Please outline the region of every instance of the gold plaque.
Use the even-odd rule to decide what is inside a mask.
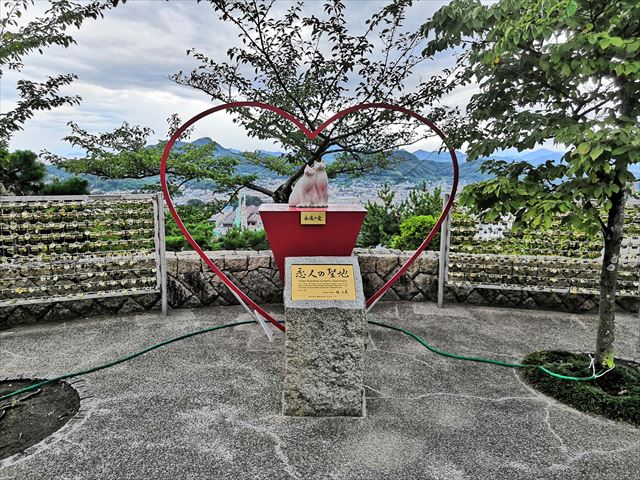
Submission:
[[[320,264],[316,265],[302,264],[293,264],[291,267],[291,297],[292,301],[303,300],[356,300],[355,282],[353,265],[339,264]]]
[[[300,225],[326,225],[326,211],[300,211]]]

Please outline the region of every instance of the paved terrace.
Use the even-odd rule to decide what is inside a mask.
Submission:
[[[48,445],[39,444],[33,454],[0,462],[0,479],[368,479],[591,479],[640,479],[640,429],[580,413],[535,392],[522,382],[512,369],[458,361],[434,355],[403,334],[371,326],[366,368],[368,418],[285,418],[279,414],[282,376],[283,337],[269,344],[257,326],[251,325],[206,334],[170,345],[122,365],[85,376],[82,394],[93,396],[82,401],[80,415],[64,427]],[[154,313],[116,317],[99,317],[66,323],[24,326],[0,333],[0,363],[4,376],[26,375],[44,377],[102,363],[165,339],[198,329],[246,318],[238,306],[174,311],[168,319]],[[596,317],[535,311],[453,306],[440,311],[431,303],[385,303],[378,305],[371,319],[405,326],[440,348],[468,355],[485,355],[515,361],[531,350],[549,348],[586,351],[594,344]],[[636,316],[620,315],[617,347],[621,357],[637,357],[638,325]]]

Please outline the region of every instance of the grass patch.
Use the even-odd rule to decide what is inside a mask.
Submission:
[[[579,382],[562,380],[550,376],[538,369],[525,369],[521,371],[523,377],[532,386],[543,393],[578,410],[603,416],[613,420],[624,421],[640,427],[640,365],[632,362],[616,359],[614,369],[596,380]],[[590,360],[589,355],[558,351],[542,351],[528,354],[522,363],[542,365],[555,373],[579,377],[589,376],[592,372],[589,368]]]

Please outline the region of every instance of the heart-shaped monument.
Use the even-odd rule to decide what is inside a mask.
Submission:
[[[230,103],[217,106],[204,111],[190,119],[172,135],[165,148],[161,159],[160,174],[161,185],[167,205],[177,225],[189,243],[202,259],[225,284],[232,292],[241,304],[262,323],[260,316],[266,319],[277,328],[284,332],[284,326],[251,299],[218,268],[189,233],[181,219],[173,203],[168,189],[166,176],[167,160],[172,147],[184,131],[199,120],[216,112],[243,107],[254,107],[269,110],[282,116],[298,127],[308,138],[313,139],[317,136],[329,125],[348,114],[356,111],[368,109],[383,109],[401,112],[414,118],[426,125],[438,135],[446,146],[446,139],[442,131],[426,118],[410,110],[403,107],[385,103],[371,103],[355,105],[337,113],[323,123],[313,131],[309,130],[302,122],[289,113],[277,107],[259,102],[252,101]],[[368,311],[406,271],[437,234],[453,203],[457,189],[459,172],[457,158],[454,150],[447,146],[452,160],[453,170],[453,180],[449,198],[441,214],[433,228],[422,243],[410,257],[386,283],[366,301]]]

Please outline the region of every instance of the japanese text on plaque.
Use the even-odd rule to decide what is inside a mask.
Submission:
[[[356,298],[354,273],[352,265],[307,265],[295,264],[291,266],[291,290],[292,300],[355,300]]]

